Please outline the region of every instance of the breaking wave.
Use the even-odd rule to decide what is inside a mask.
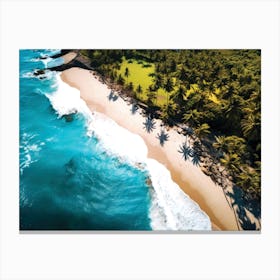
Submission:
[[[92,113],[80,97],[80,92],[62,81],[59,74],[57,74],[56,90],[52,93],[46,94],[59,117],[65,115],[79,112],[85,117],[86,123],[87,135],[96,137],[102,147],[109,155],[113,155],[118,157],[120,161],[125,161],[137,168],[145,169],[150,178],[152,183],[149,187],[151,198],[150,212],[151,226],[152,230],[211,230],[211,226],[210,219],[190,197],[184,193],[178,185],[172,180],[170,172],[161,164],[155,160],[147,157],[148,153],[147,147],[143,139],[139,136],[128,131],[103,114],[96,112]]]

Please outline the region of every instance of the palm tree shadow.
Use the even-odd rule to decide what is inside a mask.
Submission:
[[[192,128],[190,127],[183,127],[182,130],[183,135],[187,136],[191,136],[190,137],[194,135],[194,132]]]
[[[192,157],[192,161],[193,165],[199,166],[200,164],[201,159],[200,158],[200,154],[195,150],[193,150]]]
[[[232,202],[232,206],[235,207],[239,222],[243,230],[257,230],[257,224],[249,219],[247,212],[248,210],[253,214],[256,219],[260,220],[261,216],[261,209],[260,204],[261,203],[256,200],[248,200],[244,195],[242,189],[234,185],[233,188],[233,193],[227,193],[227,195],[231,198]]]
[[[187,145],[187,142],[184,142],[183,144],[179,146],[179,148],[178,152],[182,154],[183,159],[186,161],[189,159],[191,159],[191,161],[193,164],[194,165],[199,166],[201,161],[201,151],[199,146],[195,144],[197,143],[195,141],[193,148]]]
[[[162,146],[164,146],[164,144],[167,140],[168,141],[169,136],[162,128],[160,132],[160,133],[157,134],[157,138],[159,139],[161,147]]]
[[[131,110],[130,110],[133,115],[136,113],[139,108],[137,104],[135,103],[133,103],[132,106]]]
[[[111,90],[109,95],[108,96],[108,100],[111,101],[115,102],[118,98],[118,95],[114,94],[115,93]]]
[[[202,149],[200,142],[196,141],[193,144],[193,150],[191,155],[192,159],[192,163],[197,166],[199,166],[201,161]]]
[[[143,124],[145,129],[148,133],[150,133],[155,129],[156,125],[156,123],[154,119],[153,120],[151,116],[148,116]]]
[[[179,148],[178,152],[182,154],[182,156],[185,161],[189,159],[190,156],[191,158],[192,153],[192,149],[188,146],[186,142],[183,143],[183,144],[179,146]]]

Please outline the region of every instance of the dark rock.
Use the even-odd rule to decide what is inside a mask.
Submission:
[[[35,70],[34,73],[35,77],[36,76],[40,75],[45,74],[45,71],[40,69],[39,70]]]
[[[78,60],[80,59],[78,58],[73,59],[71,62],[70,62],[67,64],[62,64],[62,65],[50,68],[48,68],[48,70],[55,71],[63,71],[71,68],[76,67],[88,70],[95,70],[82,62]]]
[[[151,185],[152,187],[152,181],[150,177],[148,179],[147,177],[145,184],[146,182],[146,185],[150,187]]]
[[[67,114],[69,115],[64,115],[64,120],[65,118],[66,122],[72,122],[74,119],[74,114]]]

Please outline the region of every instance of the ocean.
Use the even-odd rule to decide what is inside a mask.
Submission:
[[[61,81],[59,72],[47,70],[40,74],[38,70],[63,64],[63,58],[51,59],[52,55],[59,54],[61,50],[20,50],[20,71],[19,75],[20,89],[20,134],[19,161],[20,183],[19,189],[20,211],[20,217],[19,226],[20,230],[127,230],[131,231],[170,230],[211,230],[210,218],[172,181],[170,173],[163,165],[152,159],[147,158],[147,148],[142,138],[117,125],[114,121],[102,114],[96,112],[92,114],[83,101],[78,90]]]

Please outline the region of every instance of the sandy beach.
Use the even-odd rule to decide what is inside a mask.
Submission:
[[[64,63],[66,64],[70,62],[75,58],[77,57],[77,53],[73,52],[70,52],[60,57],[64,59]]]
[[[238,230],[238,227],[233,209],[229,205],[225,197],[222,189],[218,186],[207,176],[202,171],[199,166],[195,166],[189,161],[184,161],[181,154],[178,151],[180,145],[185,142],[185,137],[174,129],[164,130],[169,136],[168,140],[161,146],[157,137],[163,127],[160,120],[156,120],[156,126],[154,130],[149,133],[144,129],[145,116],[142,115],[140,109],[133,114],[131,111],[132,107],[115,92],[115,98],[110,100],[109,97],[111,90],[104,84],[94,77],[91,71],[78,68],[72,68],[62,72],[61,77],[63,81],[80,90],[82,98],[91,110],[103,113],[115,121],[121,126],[136,134],[140,135],[144,140],[148,148],[148,157],[156,160],[166,166],[171,173],[172,178],[181,188],[184,192],[190,196],[211,219],[213,230]]]

